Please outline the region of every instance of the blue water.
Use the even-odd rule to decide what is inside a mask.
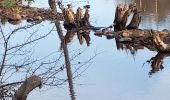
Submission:
[[[158,54],[145,48],[142,50],[138,50],[136,54],[132,56],[129,51],[121,50],[117,50],[116,45],[114,39],[108,40],[104,37],[100,37],[94,36],[92,31],[90,35],[91,39],[91,44],[88,48],[85,43],[81,46],[78,41],[77,37],[75,36],[72,42],[69,45],[70,56],[72,50],[81,49],[86,51],[83,54],[72,62],[72,67],[73,71],[77,66],[74,66],[74,63],[86,61],[91,57],[97,53],[97,56],[91,61],[92,63],[88,69],[79,77],[74,80],[75,89],[76,95],[77,100],[166,100],[170,98],[169,91],[170,93],[170,80],[169,75],[170,67],[169,56],[164,61],[164,70],[160,71],[149,77],[148,73],[151,69],[149,64],[142,65],[152,57]],[[89,2],[91,6],[90,12],[91,16],[90,20],[93,25],[98,26],[102,26],[106,27],[112,24],[114,17],[115,9],[117,4],[122,3],[127,3],[131,1],[129,0],[90,0]],[[143,14],[144,18],[143,18],[141,23],[140,28],[145,29],[155,29],[159,30],[166,29],[170,29],[170,20],[169,9],[164,8],[163,10],[159,10],[162,6],[159,1],[158,12],[156,15],[154,10],[147,8],[147,4],[143,3],[144,8],[147,12]],[[70,100],[67,83],[65,85],[59,88],[51,88],[51,87],[39,90],[39,88],[33,92],[28,96],[28,100]],[[35,56],[42,56],[54,51],[58,51],[60,46],[59,39],[55,30],[48,38],[43,41],[39,42],[35,49]],[[37,27],[41,27],[40,31],[37,31],[41,34],[48,31],[52,28],[54,24],[47,22],[43,22]],[[32,6],[44,7],[48,8],[47,0],[35,0],[35,2]],[[72,2],[74,8],[75,10],[77,6],[81,6],[87,4],[86,0],[78,3],[74,1],[75,2],[66,0],[65,3]],[[162,13],[166,13],[164,17],[160,17]],[[166,3],[166,0],[161,1]],[[155,2],[155,0],[150,1]],[[140,1],[136,0],[134,1]]]

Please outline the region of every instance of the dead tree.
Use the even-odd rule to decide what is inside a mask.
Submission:
[[[141,17],[140,13],[142,13],[136,8],[138,7],[134,8],[133,14],[134,13],[133,17],[130,23],[126,28],[127,29],[138,29],[139,25],[141,21]]]
[[[27,99],[27,95],[33,90],[38,87],[41,88],[42,86],[42,79],[39,77],[35,75],[34,75],[30,77],[25,80],[24,82],[15,93],[12,99],[13,100],[26,100]]]
[[[75,19],[75,15],[73,10],[70,4],[66,5],[69,6],[63,11],[64,17],[64,24],[63,24],[65,29],[70,30],[74,29],[74,27],[75,29],[77,25],[76,24]]]
[[[134,11],[134,8],[136,8],[136,4],[125,5],[123,4],[119,4],[116,9],[115,18],[114,23],[113,21],[114,30],[116,31],[120,31],[126,29],[127,18],[128,18],[130,14]]]
[[[67,44],[71,42],[72,41],[75,34],[75,32],[70,30],[68,31],[67,31],[66,35],[64,37],[65,44]]]
[[[90,18],[89,11],[90,5],[87,5],[83,7],[86,9],[83,19],[82,17],[82,20],[83,26],[87,27],[91,27],[89,19]]]
[[[63,33],[59,20],[56,20],[55,23],[56,29],[61,42],[61,49],[63,50],[64,54],[66,68],[67,78],[69,86],[71,98],[71,100],[76,100],[73,81],[72,71],[70,59],[69,54],[68,48],[66,42],[64,41],[64,37]],[[66,21],[73,21],[74,19],[74,13],[71,7],[71,5],[67,5],[68,7],[66,10],[62,9],[64,14],[65,19],[68,17],[68,20]],[[71,15],[69,16],[65,16],[65,15],[66,14],[70,15],[69,14]],[[68,24],[66,23],[65,23],[66,25]]]
[[[154,33],[153,40],[155,45],[158,50],[158,51],[163,52],[170,52],[170,44],[166,44],[163,40],[163,36],[161,39],[161,35],[158,31],[155,35]],[[166,37],[165,36],[165,38],[166,38]],[[165,39],[164,38],[164,40],[165,40]]]
[[[57,13],[56,2],[56,0],[48,0],[49,5],[52,10],[52,11]]]
[[[79,7],[78,8],[76,14],[76,22],[78,27],[82,27],[83,25],[83,24],[82,20],[84,16],[83,9]]]
[[[7,100],[12,97],[10,96],[15,93],[16,98],[25,98],[31,90],[31,88],[26,89],[21,93],[24,93],[20,95],[19,91],[23,88],[19,88],[16,92],[17,86],[18,88],[21,84],[25,84],[22,82],[28,83],[21,79],[19,78],[22,77],[26,77],[31,75],[35,75],[42,77],[44,85],[53,86],[61,85],[66,81],[58,79],[57,78],[61,71],[62,72],[65,67],[66,66],[60,65],[59,64],[59,60],[63,57],[62,52],[57,52],[59,53],[58,57],[57,57],[53,59],[49,55],[58,53],[51,52],[53,53],[41,55],[45,57],[37,57],[36,59],[32,59],[33,55],[34,55],[31,49],[35,48],[35,43],[42,40],[50,35],[54,28],[54,27],[47,33],[40,35],[38,30],[36,31],[30,32],[30,34],[28,34],[28,30],[32,30],[32,28],[36,25],[34,24],[30,25],[28,25],[21,27],[20,27],[13,29],[11,27],[11,33],[5,31],[6,29],[4,26],[3,28],[0,24],[0,32],[1,36],[3,36],[0,40],[2,44],[0,44],[0,45],[2,49],[0,53],[1,53],[0,59],[0,100]],[[21,30],[23,31],[23,35],[28,37],[23,38],[25,37],[20,38],[19,42],[13,43],[13,40],[16,40],[17,36]],[[38,85],[39,84],[37,83],[33,85]],[[26,87],[28,87],[29,83],[27,85]],[[29,49],[29,52],[26,51]],[[52,59],[49,61],[47,60]],[[23,87],[24,87],[24,86],[20,86]],[[37,81],[38,82],[38,78]]]
[[[70,30],[75,29],[80,30],[84,28],[84,29],[86,28],[93,29],[93,27],[90,23],[89,18],[90,18],[89,11],[90,5],[88,5],[84,6],[85,10],[85,13],[83,13],[83,9],[79,7],[78,8],[76,13],[75,15],[72,9],[70,4],[69,6],[68,4],[68,8],[65,9],[63,13],[64,17],[64,27],[66,30]]]

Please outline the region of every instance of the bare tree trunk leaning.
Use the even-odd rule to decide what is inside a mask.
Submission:
[[[57,32],[61,41],[61,50],[62,48],[64,52],[65,62],[66,66],[67,78],[69,85],[70,92],[71,98],[71,100],[76,100],[75,95],[74,87],[73,83],[73,79],[72,74],[71,65],[69,56],[69,52],[67,46],[67,45],[64,40],[64,36],[63,33],[59,20],[56,20],[55,23],[55,27],[56,25]],[[57,11],[56,10],[55,6],[56,8],[56,4],[54,4],[55,7],[52,8],[53,11]],[[64,15],[64,11],[63,9],[63,13]]]
[[[33,90],[38,87],[41,88],[42,86],[42,79],[39,77],[35,75],[33,76],[32,76],[26,79],[24,82],[15,93],[12,99],[13,100],[27,100],[27,95]]]

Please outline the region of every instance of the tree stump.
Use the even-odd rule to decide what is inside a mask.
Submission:
[[[134,10],[135,7],[137,10],[135,2],[134,4],[126,5],[128,4],[119,4],[116,9],[115,18],[114,23],[113,21],[114,31],[121,31],[125,29],[126,29],[126,25],[128,17],[131,15]]]

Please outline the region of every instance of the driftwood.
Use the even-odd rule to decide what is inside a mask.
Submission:
[[[12,99],[13,100],[26,100],[27,99],[27,95],[33,90],[38,87],[41,88],[42,86],[42,79],[39,77],[35,75],[33,76],[32,76],[26,79],[24,82],[15,93]]]

